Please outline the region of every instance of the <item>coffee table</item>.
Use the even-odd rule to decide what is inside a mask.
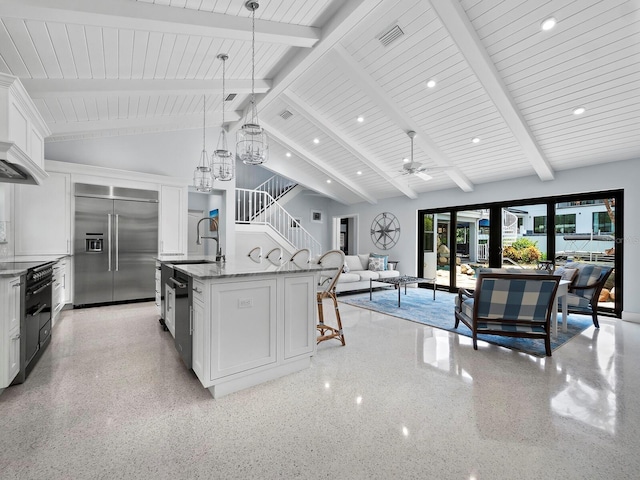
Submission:
[[[433,286],[433,300],[435,300],[436,284],[436,278],[426,278],[403,275],[396,277],[378,279],[376,280],[370,279],[370,300],[372,300],[373,284],[374,281],[394,285],[398,292],[398,307],[401,307],[401,286],[404,285],[405,289],[405,296],[406,294],[407,284],[422,283],[431,283]]]

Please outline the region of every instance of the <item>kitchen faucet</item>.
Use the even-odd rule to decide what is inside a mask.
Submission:
[[[219,236],[218,229],[219,225],[218,220],[212,217],[203,217],[198,221],[197,228],[197,245],[202,245],[202,239],[204,238],[211,239],[216,241],[216,261],[226,261],[226,257],[222,253],[219,242]],[[209,225],[213,224],[216,228],[216,236],[202,236],[200,232],[200,225],[204,220],[209,220]]]

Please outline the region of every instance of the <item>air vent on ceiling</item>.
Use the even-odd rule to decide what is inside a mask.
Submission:
[[[396,24],[385,32],[378,36],[378,39],[382,44],[385,47],[392,43],[404,34],[401,28]]]
[[[289,119],[293,114],[292,112],[286,109],[279,114],[284,120],[285,120]]]
[[[232,101],[236,96],[238,94],[232,93],[231,93],[226,96],[225,101],[226,102]]]

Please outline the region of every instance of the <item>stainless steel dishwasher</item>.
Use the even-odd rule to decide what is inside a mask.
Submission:
[[[174,318],[175,323],[174,326],[174,338],[176,348],[186,366],[190,369],[192,368],[192,333],[193,329],[191,311],[191,298],[192,281],[190,276],[174,269],[173,274],[168,280],[168,284],[173,288],[175,293]]]

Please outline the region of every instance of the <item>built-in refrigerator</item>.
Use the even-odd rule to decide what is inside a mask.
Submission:
[[[75,201],[74,280],[74,305],[78,306],[155,298],[155,260],[158,243],[158,192],[154,191],[75,183]]]

